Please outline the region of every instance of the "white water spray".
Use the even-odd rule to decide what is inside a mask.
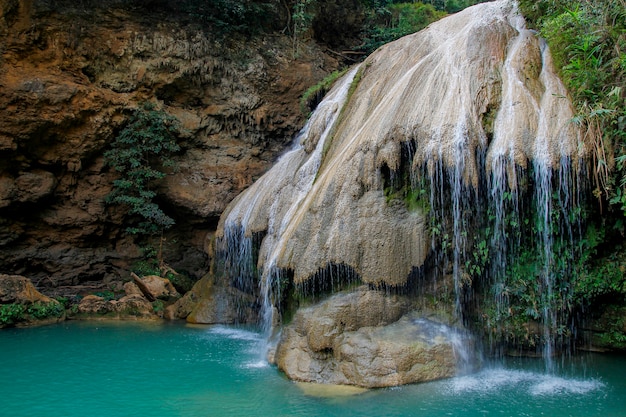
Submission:
[[[324,147],[345,103],[351,83],[360,67],[356,66],[345,75],[319,105],[296,139],[293,149],[283,155],[272,169],[239,197],[225,218],[221,242],[226,245],[225,252],[233,257],[225,260],[239,275],[251,277],[255,268],[259,280],[261,299],[261,315],[263,330],[269,335],[276,319],[275,314],[276,307],[282,296],[281,291],[282,271],[276,264],[286,229],[298,211],[303,200],[308,194],[318,173],[321,164]],[[256,264],[252,252],[252,234],[266,230],[259,252],[259,258]],[[258,220],[266,219],[259,227]],[[314,147],[311,151],[306,151],[313,143]],[[271,202],[268,208],[268,195]]]

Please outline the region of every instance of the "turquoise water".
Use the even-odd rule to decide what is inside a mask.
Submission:
[[[326,416],[603,416],[626,416],[626,357],[604,355],[589,355],[561,365],[566,370],[551,376],[542,373],[543,364],[536,360],[511,361],[506,364],[487,368],[475,374],[431,383],[370,391],[352,396],[321,396],[307,394],[300,385],[287,380],[273,367],[266,364],[258,353],[263,343],[261,336],[254,331],[220,326],[188,326],[180,324],[67,322],[59,325],[28,329],[7,329],[0,331],[0,416]]]

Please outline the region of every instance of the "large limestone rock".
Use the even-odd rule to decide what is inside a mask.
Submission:
[[[106,319],[122,319],[126,320],[131,319],[156,320],[159,318],[155,313],[152,305],[143,295],[134,294],[123,296],[117,300],[108,300],[100,296],[94,295],[88,295],[82,298],[77,308],[77,315],[73,318]]]
[[[529,181],[516,175],[532,161],[538,173],[559,169],[562,160],[578,161],[584,154],[579,128],[571,122],[574,110],[553,67],[548,50],[534,32],[526,29],[513,1],[502,0],[478,5],[431,24],[427,29],[385,45],[340,80],[315,113],[298,139],[300,146],[285,154],[270,171],[239,196],[223,214],[217,233],[235,263],[255,262],[236,258],[232,236],[241,236],[239,247],[246,249],[252,236],[266,234],[260,246],[257,265],[264,277],[276,276],[276,270],[293,271],[293,281],[301,284],[331,264],[349,266],[364,283],[403,286],[414,269],[423,266],[432,248],[431,225],[446,225],[456,253],[471,253],[471,248],[464,247],[468,225],[476,219],[462,217],[476,208],[468,206],[474,197],[492,192],[482,187],[491,182],[510,186],[501,192],[517,193],[518,184]],[[402,200],[409,188],[424,199],[411,207]],[[395,186],[401,189],[402,196],[395,200],[385,193]],[[238,250],[252,257],[253,250]]]
[[[140,277],[132,273],[134,282],[140,290],[143,295],[150,301],[154,301],[158,299],[167,301],[180,298],[180,295],[169,279],[160,277],[155,275],[151,275]]]
[[[441,316],[416,312],[404,314],[411,306],[405,297],[388,297],[384,293],[363,287],[356,292],[336,295],[318,305],[298,310],[291,324],[283,328],[273,360],[288,377],[297,381],[355,385],[365,387],[383,387],[434,380],[455,375],[459,366],[469,363],[463,356],[466,344],[469,349],[471,341],[464,333],[441,322]]]
[[[0,304],[10,304],[14,303],[23,304],[31,304],[36,302],[45,303],[56,302],[56,301],[42,294],[37,290],[29,279],[23,276],[15,275],[0,274]]]

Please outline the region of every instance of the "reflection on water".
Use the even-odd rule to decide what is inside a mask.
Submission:
[[[478,416],[491,415],[516,416],[626,416],[626,382],[623,377],[626,370],[626,357],[604,355],[589,355],[562,362],[561,371],[553,375],[543,374],[543,361],[517,359],[485,368],[477,373],[431,383],[374,390],[358,390],[340,387],[293,383],[259,357],[259,350],[265,342],[259,333],[250,329],[219,326],[186,326],[181,324],[101,323],[70,322],[59,325],[30,329],[6,329],[0,332],[0,397],[2,401],[0,415],[15,416],[301,416]]]

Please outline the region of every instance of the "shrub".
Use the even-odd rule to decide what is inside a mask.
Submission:
[[[368,53],[373,51],[384,44],[395,40],[406,35],[416,32],[424,28],[429,24],[440,19],[447,14],[443,11],[437,11],[433,5],[420,3],[399,3],[395,4],[390,2],[384,6],[373,8],[369,17],[370,22],[366,31],[366,38],[363,44],[363,50]]]
[[[31,316],[37,319],[43,319],[51,317],[60,317],[64,314],[64,309],[61,304],[56,302],[44,303],[37,302],[30,305],[26,308],[26,312]]]
[[[13,304],[6,304],[0,305],[0,325],[10,325],[22,320],[25,311],[25,307],[20,304],[11,303]]]
[[[579,113],[575,120],[585,128],[587,141],[594,151],[594,168],[595,194],[601,206],[607,201],[616,209],[619,227],[624,231],[624,216],[626,212],[626,86],[626,10],[623,0],[539,0],[520,0],[520,9],[531,25],[537,28],[550,45],[556,66],[574,99]]]
[[[146,103],[141,108],[134,110],[128,123],[115,139],[110,149],[104,155],[106,163],[120,173],[120,177],[113,182],[113,189],[106,199],[106,203],[127,206],[129,214],[133,217],[131,226],[126,228],[126,232],[131,234],[150,235],[160,232],[174,225],[174,220],[165,214],[154,200],[157,194],[154,190],[157,181],[166,176],[164,169],[173,166],[172,155],[181,149],[176,142],[179,126],[177,120],[172,116],[155,108],[152,104]]]

